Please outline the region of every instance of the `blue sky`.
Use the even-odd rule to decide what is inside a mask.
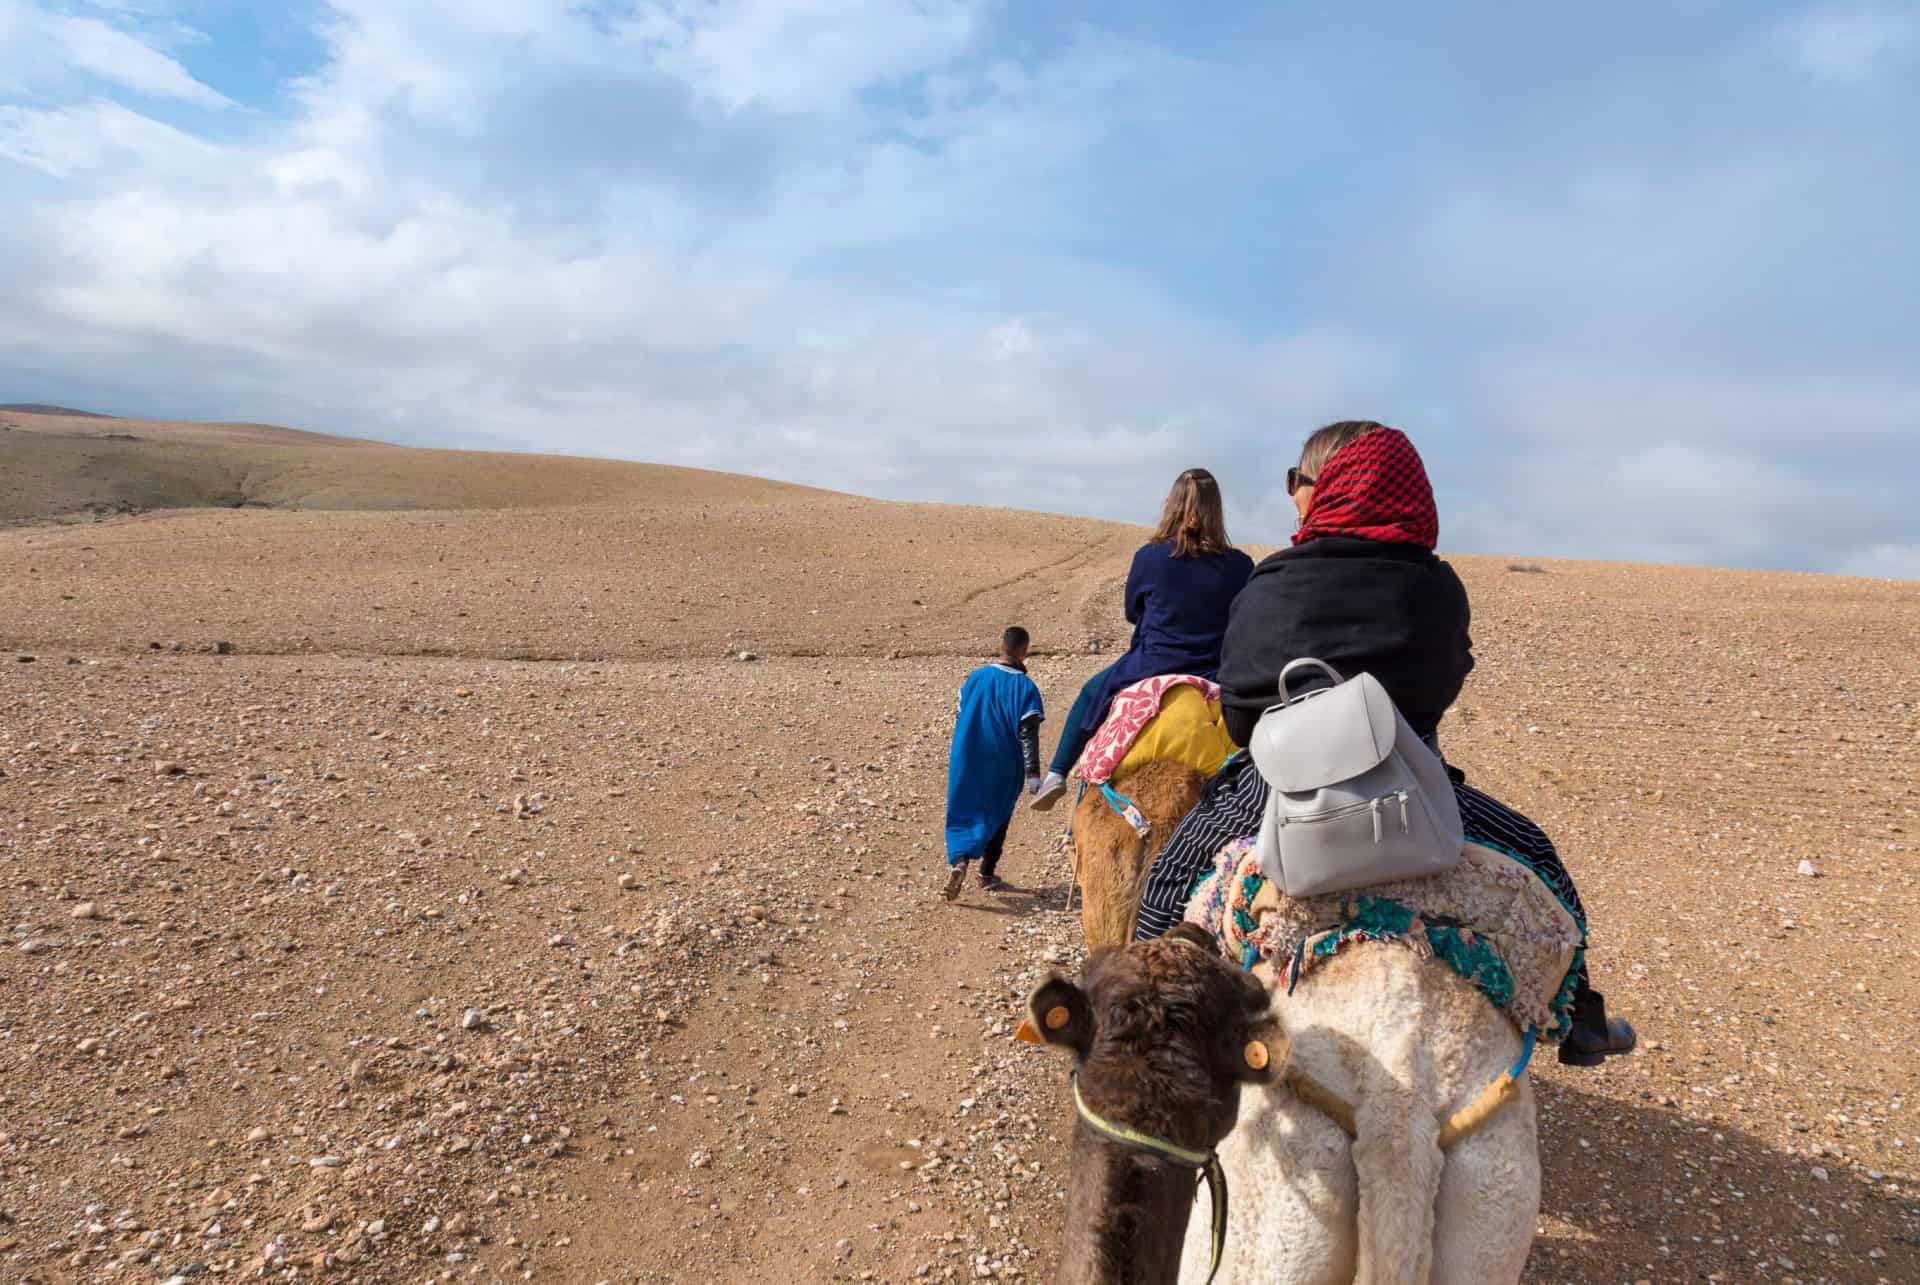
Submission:
[[[1303,434],[1332,417],[1384,418],[1409,430],[1436,474],[1447,549],[1920,575],[1920,3],[1628,2],[1599,11],[1501,5],[975,3],[970,0],[363,0],[265,5],[225,0],[0,0],[0,400],[49,400],[129,414],[262,420],[417,443],[620,456],[758,473],[885,496],[1014,505],[1148,521],[1174,472],[1203,463],[1225,478],[1237,538],[1277,543],[1292,526],[1280,481]]]

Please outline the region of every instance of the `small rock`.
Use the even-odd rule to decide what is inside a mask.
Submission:
[[[1801,876],[1811,878],[1819,877],[1819,873],[1810,860],[1803,859],[1798,862],[1797,873]]]
[[[456,689],[454,693],[456,697],[464,699],[472,697],[475,694],[472,688],[463,686]]]
[[[30,955],[42,953],[49,949],[49,943],[41,940],[28,940],[20,942],[19,949],[22,953]]]
[[[214,642],[214,649],[217,655],[230,655],[234,653],[234,645],[229,641],[222,640]]]
[[[184,774],[186,769],[182,763],[170,760],[163,760],[154,762],[153,773],[157,776],[171,776]]]
[[[712,1160],[711,1152],[703,1150],[696,1150],[690,1154],[688,1163],[691,1169],[703,1169],[711,1166]]]
[[[749,918],[757,922],[767,920],[769,913],[766,907],[758,904],[749,907],[747,913]]]
[[[70,918],[77,920],[90,920],[98,917],[98,910],[95,902],[87,901],[79,904],[69,912]]]
[[[1829,1180],[1829,1175],[1827,1170],[1823,1167],[1815,1166],[1810,1171],[1811,1175],[1816,1181],[1825,1182]]]
[[[739,651],[735,657],[738,662],[746,663],[758,661],[759,657],[756,653],[749,651]]]
[[[272,1131],[265,1126],[257,1126],[247,1133],[246,1141],[250,1144],[259,1144],[269,1141],[272,1137]]]
[[[461,1021],[462,1030],[470,1031],[481,1030],[491,1025],[492,1019],[487,1010],[475,1007],[465,1011]]]
[[[638,885],[639,881],[632,873],[626,872],[619,875],[616,882],[619,887],[624,890],[634,890]]]
[[[88,1037],[79,1041],[76,1047],[81,1054],[92,1054],[98,1051],[102,1046],[102,1041],[94,1037]]]

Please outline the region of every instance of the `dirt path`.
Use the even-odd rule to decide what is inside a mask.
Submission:
[[[827,506],[821,529],[762,555],[758,542],[713,549],[697,514],[637,513],[597,532],[579,515],[336,515],[230,514],[0,537],[0,627],[30,660],[0,662],[0,1281],[267,1279],[554,1281],[1046,1279],[1056,1244],[1067,1120],[1063,1067],[1006,1038],[1026,990],[1052,963],[1079,964],[1051,823],[1017,825],[1005,868],[1022,893],[936,902],[946,738],[968,647],[1012,612],[1073,648],[1112,577],[1102,545],[1064,570],[1033,572],[1109,535],[1010,546],[1011,518],[959,531],[910,570],[851,556],[850,508]],[[1643,1052],[1600,1073],[1539,1069],[1548,1189],[1532,1281],[1920,1281],[1920,1038],[1920,837],[1920,591],[1865,582],[1561,564],[1530,575],[1468,561],[1480,668],[1441,733],[1449,755],[1556,835],[1592,912],[1597,983],[1642,1030]],[[242,616],[256,640],[303,640],[304,656],[193,653]],[[631,652],[635,659],[531,662],[406,654],[430,647],[511,653],[544,637],[554,654]],[[1051,656],[1035,666],[1057,718],[1098,657]],[[931,540],[923,515],[887,508],[873,518],[886,541]],[[721,660],[777,621],[765,661]],[[178,628],[188,646],[146,655]]]

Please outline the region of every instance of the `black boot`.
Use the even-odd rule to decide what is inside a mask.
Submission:
[[[1622,1019],[1606,1017],[1604,995],[1590,988],[1582,977],[1571,1008],[1572,1029],[1560,1046],[1558,1057],[1561,1064],[1579,1067],[1599,1066],[1608,1057],[1633,1051],[1637,1043],[1637,1037],[1631,1025]]]

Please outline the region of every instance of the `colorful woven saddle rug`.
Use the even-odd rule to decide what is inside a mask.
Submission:
[[[1511,855],[1471,841],[1464,844],[1461,862],[1447,873],[1319,897],[1292,898],[1261,874],[1251,837],[1227,844],[1196,886],[1185,917],[1213,932],[1227,957],[1291,993],[1302,977],[1355,941],[1387,941],[1439,960],[1478,988],[1523,1031],[1532,1026],[1544,1040],[1558,1040],[1568,1031],[1575,972],[1584,957],[1584,932],[1578,920],[1531,868]]]

